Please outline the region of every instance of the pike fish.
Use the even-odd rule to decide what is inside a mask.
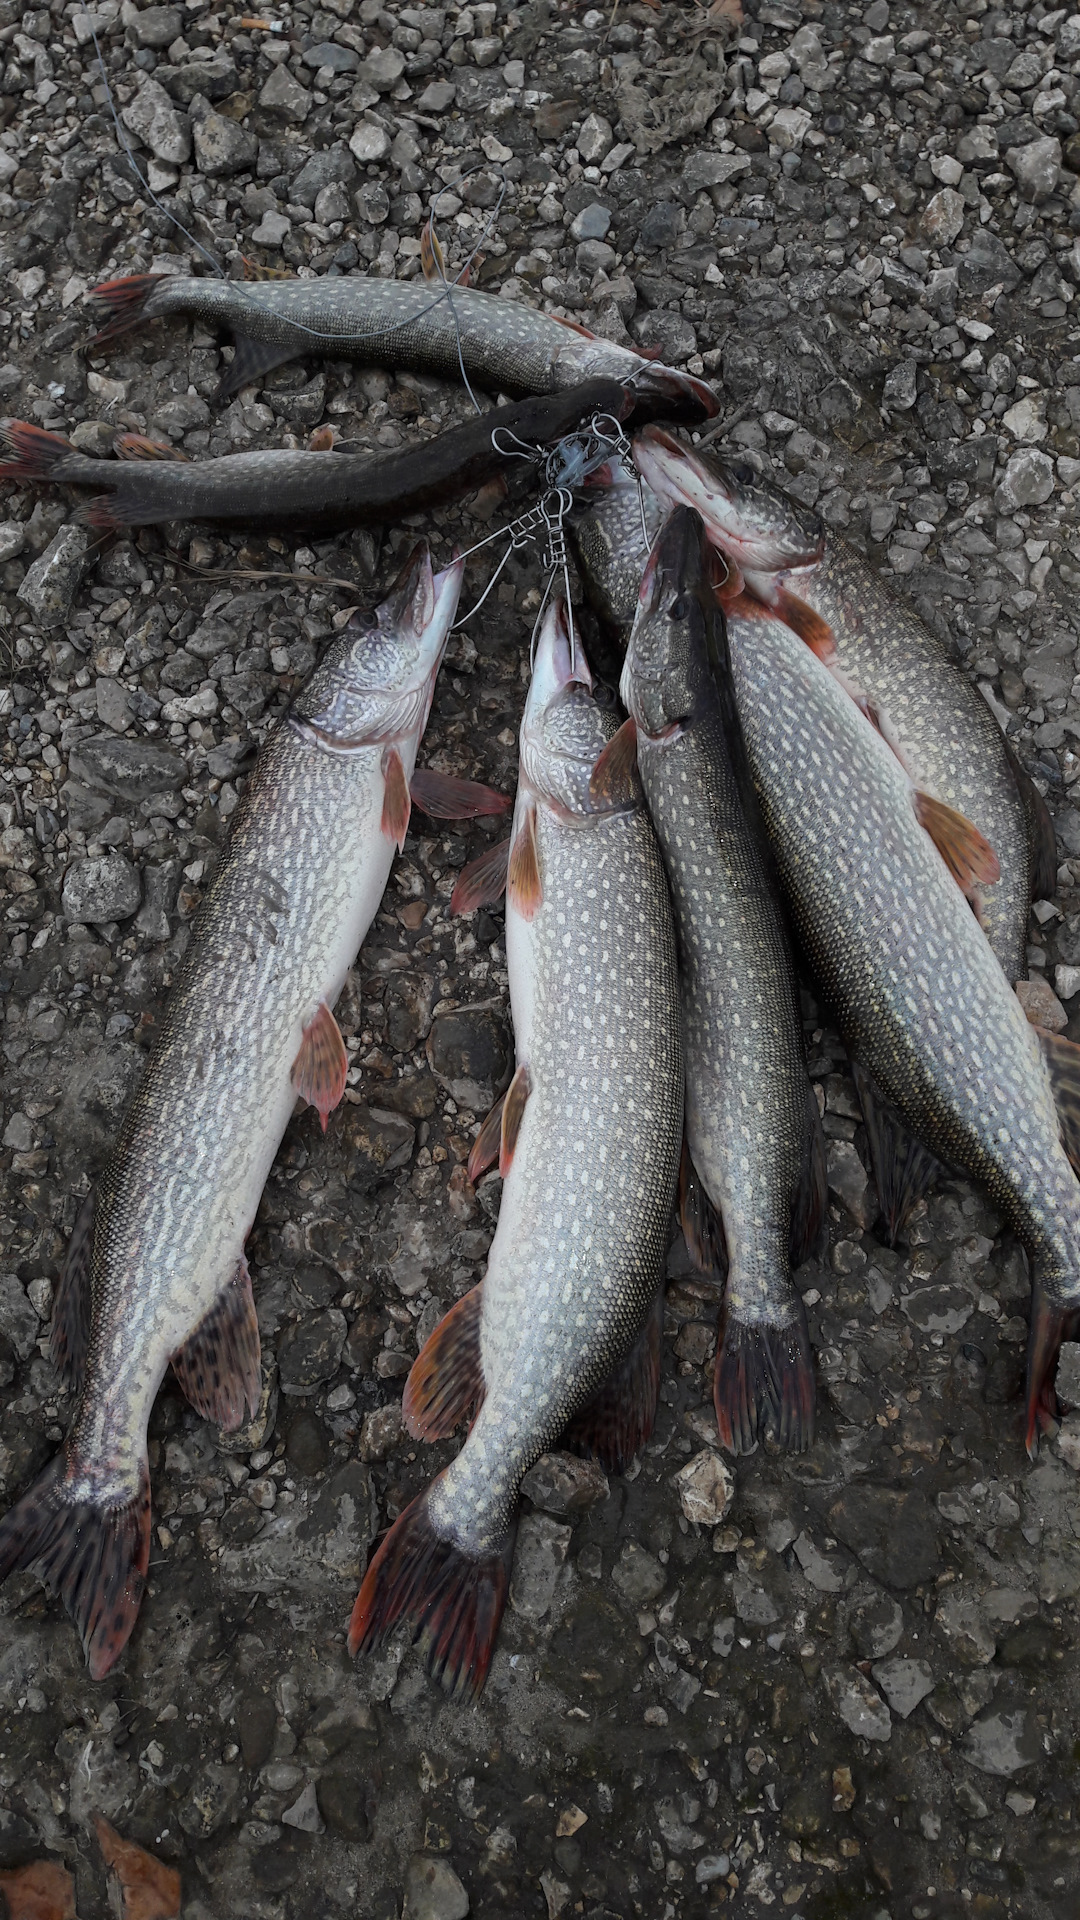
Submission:
[[[117,460],[86,456],[63,437],[20,420],[0,421],[0,442],[10,457],[0,464],[0,480],[90,488],[96,495],[79,509],[76,518],[99,529],[196,519],[242,528],[303,528],[318,532],[398,521],[407,515],[450,504],[492,480],[515,480],[524,469],[535,475],[536,465],[521,457],[525,448],[551,446],[598,416],[626,419],[637,407],[632,389],[611,379],[595,378],[571,389],[498,407],[417,445],[378,455],[267,449],[194,462],[169,445],[132,433],[117,436]]]
[[[813,1442],[814,1378],[805,1314],[790,1271],[813,1251],[825,1213],[825,1154],[817,1103],[807,1074],[794,964],[732,693],[724,619],[713,588],[712,556],[699,514],[679,507],[666,520],[648,561],[620,687],[630,718],[607,752],[612,757],[635,739],[641,779],[667,871],[678,939],[686,1085],[686,1143],[692,1169],[720,1223],[718,1239],[726,1249],[727,1281],[722,1339],[716,1362],[714,1398],[721,1439],[734,1452],[748,1451],[768,1426],[784,1446],[801,1451]],[[708,1221],[703,1232],[684,1178],[683,1215],[688,1244],[702,1266],[708,1265]]]
[[[662,863],[632,764],[597,791],[590,776],[617,722],[595,702],[580,647],[573,667],[564,612],[556,602],[544,621],[521,730],[520,777],[507,885],[507,952],[518,1065],[495,1126],[484,1129],[469,1166],[474,1176],[495,1150],[506,1182],[484,1281],[451,1309],[417,1358],[403,1397],[406,1422],[414,1436],[445,1437],[477,1403],[479,1410],[461,1452],[396,1521],[369,1566],[352,1614],[348,1643],[353,1653],[378,1645],[401,1618],[412,1624],[431,1673],[453,1694],[471,1697],[484,1685],[509,1581],[519,1484],[528,1467],[574,1422],[572,1438],[614,1468],[626,1465],[652,1429],[659,1378],[658,1304],[682,1130],[682,1080],[674,933]]]
[[[1027,920],[1032,898],[1055,892],[1056,860],[1053,825],[1044,802],[1011,751],[985,701],[929,629],[847,542],[828,534],[822,519],[743,464],[729,465],[701,449],[692,451],[655,426],[637,437],[634,454],[648,483],[668,505],[683,501],[701,512],[713,542],[738,573],[724,590],[729,600],[741,582],[745,595],[770,608],[842,674],[844,681],[867,703],[908,769],[916,788],[974,822],[995,854],[1001,877],[977,883],[986,933],[1012,985],[1026,973]]]
[[[100,347],[145,320],[188,313],[210,327],[233,334],[235,359],[222,378],[218,395],[227,397],[272,368],[306,355],[341,357],[458,380],[461,373],[506,394],[552,394],[599,376],[635,384],[641,394],[663,403],[665,418],[681,407],[690,418],[710,417],[718,411],[718,399],[705,382],[524,304],[479,290],[357,276],[252,283],[209,278],[144,274],[103,282],[87,296],[105,322],[91,345]]]
[[[344,1093],[348,1055],[331,1009],[377,909],[416,794],[414,764],[461,586],[461,562],[435,576],[422,544],[378,612],[349,623],[261,751],[164,1013],[158,1037],[98,1188],[80,1215],[53,1309],[53,1361],[78,1398],[64,1449],[0,1523],[0,1577],[34,1563],[76,1621],[93,1676],[107,1673],[132,1632],[142,1596],[150,1549],[150,1495],[146,1443],[147,1417],[169,1362],[193,1407],[228,1430],[257,1409],[261,1388],[259,1337],[244,1246],[276,1151],[298,1096],[317,1107],[323,1124]],[[426,799],[432,811],[486,811],[496,795],[436,780]]]
[[[942,1161],[982,1184],[1031,1256],[1034,1282],[1027,1366],[1027,1443],[1030,1452],[1057,1411],[1053,1381],[1059,1346],[1080,1327],[1080,1188],[1071,1163],[1080,1160],[1080,1048],[1030,1026],[993,951],[929,837],[919,827],[909,781],[894,753],[794,630],[763,608],[752,617],[729,609],[728,626],[734,690],[756,787],[795,926],[853,1058],[862,1061],[909,1131]]]

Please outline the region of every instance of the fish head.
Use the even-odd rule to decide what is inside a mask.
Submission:
[[[619,724],[616,716],[596,699],[593,678],[578,637],[572,645],[565,601],[555,596],[545,611],[536,645],[532,676],[520,733],[521,777],[538,800],[549,805],[562,817],[590,815],[598,811],[588,789],[595,762]]]
[[[652,548],[641,583],[635,620],[628,644],[620,689],[624,704],[642,732],[654,740],[674,739],[693,715],[702,674],[707,671],[710,624],[720,619],[713,583],[713,556],[702,517],[691,507],[677,506],[668,515]]]
[[[346,752],[381,742],[422,735],[460,594],[464,562],[457,558],[449,568],[434,573],[426,542],[420,541],[409,556],[386,598],[372,612],[357,612],[294,704],[292,718],[301,730],[332,751]]]
[[[773,572],[815,564],[824,552],[825,528],[820,516],[791,498],[744,462],[727,463],[707,451],[687,448],[661,427],[649,426],[634,438],[634,456],[643,478],[667,505],[686,504],[700,512],[711,540],[744,571]]]

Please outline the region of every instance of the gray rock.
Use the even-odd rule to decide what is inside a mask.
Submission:
[[[232,56],[222,49],[205,58],[194,58],[177,66],[158,65],[157,77],[175,102],[184,107],[189,107],[199,98],[212,102],[226,99],[238,90],[239,74]]]
[[[280,1341],[278,1353],[280,1387],[287,1394],[306,1394],[320,1384],[332,1379],[337,1372],[348,1327],[346,1316],[337,1308],[328,1308],[310,1315],[289,1327]]]
[[[62,906],[65,918],[72,923],[103,923],[126,919],[136,912],[141,900],[141,884],[138,872],[119,852],[112,851],[104,855],[72,861],[65,875],[62,892]]]
[[[471,1910],[469,1896],[464,1886],[447,1861],[441,1858],[417,1854],[410,1859],[406,1872],[403,1920],[465,1920]]]
[[[330,41],[324,41],[302,50],[303,63],[315,69],[325,68],[336,74],[355,72],[359,66],[359,57],[354,51]]]
[[[550,1608],[567,1555],[573,1531],[572,1527],[561,1525],[547,1514],[526,1514],[519,1527],[510,1586],[510,1600],[515,1612],[534,1623],[542,1620]]]
[[[827,1142],[828,1189],[838,1199],[861,1227],[869,1228],[877,1211],[876,1190],[871,1189],[867,1174],[856,1148],[852,1142],[830,1138]]]
[[[946,1590],[938,1603],[934,1617],[934,1629],[947,1645],[955,1659],[970,1667],[986,1666],[993,1659],[996,1649],[996,1640],[986,1623],[976,1598],[960,1585]]]
[[[1009,1777],[1041,1758],[1042,1743],[1035,1713],[1025,1707],[988,1713],[976,1720],[967,1732],[963,1750],[970,1763],[983,1773],[998,1777]]]
[[[324,1832],[324,1823],[318,1803],[315,1783],[309,1780],[295,1802],[281,1813],[282,1824],[301,1832],[317,1834]]]
[[[917,396],[916,376],[918,368],[913,360],[903,360],[890,369],[884,383],[882,399],[884,407],[896,411],[908,411],[914,406]]]
[[[167,747],[145,739],[119,739],[98,736],[78,742],[70,749],[69,766],[71,773],[90,787],[124,800],[139,800],[157,794],[177,791],[186,777],[186,767],[181,757]]]
[[[879,1589],[862,1590],[849,1618],[849,1628],[859,1654],[866,1659],[879,1660],[893,1651],[903,1637],[904,1619],[902,1608],[890,1595]]]
[[[26,1360],[35,1349],[41,1330],[39,1318],[22,1284],[14,1273],[0,1274],[0,1332],[11,1344],[20,1360]]]
[[[693,1457],[672,1479],[678,1495],[683,1514],[692,1523],[712,1527],[718,1525],[728,1513],[735,1496],[735,1479],[729,1468],[712,1448],[706,1448]]]
[[[873,1666],[872,1675],[884,1694],[893,1713],[906,1719],[920,1702],[934,1689],[935,1679],[926,1661],[898,1657],[892,1660],[880,1661]]]
[[[254,168],[258,153],[258,139],[228,117],[209,111],[194,123],[193,134],[195,160],[199,172],[210,177],[223,177]]]
[[[994,499],[999,512],[1008,514],[1019,508],[1046,503],[1054,489],[1054,469],[1052,460],[1047,454],[1033,447],[1023,447],[1013,453],[997,485]]]
[[[904,1590],[933,1580],[940,1567],[938,1534],[934,1512],[925,1495],[916,1490],[902,1492],[866,1483],[850,1485],[828,1509],[827,1518],[830,1532],[853,1552],[871,1574],[886,1585]]]
[[[1070,1407],[1075,1408],[1080,1407],[1080,1343],[1069,1341],[1063,1343],[1060,1351],[1056,1382],[1057,1391],[1061,1399]]]
[[[373,48],[360,65],[360,72],[364,80],[379,93],[388,93],[395,87],[404,74],[405,58],[400,49],[390,46]]]
[[[1061,173],[1062,149],[1060,139],[1048,136],[1043,136],[1021,146],[1011,148],[1005,156],[1007,165],[1016,177],[1019,195],[1023,201],[1037,205],[1049,198],[1056,188]]]
[[[817,1546],[809,1534],[804,1531],[794,1540],[794,1552],[808,1581],[817,1591],[834,1593],[842,1591],[846,1583],[847,1564],[836,1557],[825,1554]]]
[[[429,84],[421,94],[418,104],[421,111],[435,115],[440,115],[448,111],[453,104],[457,93],[457,87],[449,81],[439,80]]]
[[[658,347],[665,362],[672,366],[683,365],[697,350],[697,338],[693,327],[682,315],[665,309],[655,309],[636,317],[634,324],[634,334],[640,346],[646,349]]]
[[[768,1592],[748,1576],[738,1571],[733,1577],[732,1592],[737,1617],[748,1625],[769,1626],[775,1624],[780,1617],[778,1608]]]
[[[903,1312],[921,1331],[953,1335],[961,1330],[975,1310],[975,1301],[963,1287],[944,1285],[917,1289],[903,1298],[901,1304]]]
[[[89,547],[89,535],[85,528],[75,525],[64,525],[28,570],[17,591],[17,598],[31,609],[41,627],[51,628],[65,624],[85,569]]]
[[[279,211],[266,211],[259,224],[252,232],[252,239],[257,244],[278,249],[291,230],[292,226],[291,218]]]
[[[603,116],[592,113],[583,122],[577,135],[577,148],[582,161],[587,165],[594,165],[604,158],[612,146],[614,137],[611,123]]]
[[[889,1708],[876,1690],[856,1668],[835,1671],[826,1676],[826,1683],[833,1706],[839,1717],[853,1734],[868,1741],[885,1742],[891,1738],[892,1723]]]
[[[433,1022],[426,1044],[428,1061],[435,1076],[459,1105],[484,1113],[492,1105],[498,1091],[506,1084],[512,1070],[512,1053],[509,1033],[504,1019],[491,1008],[460,1008],[438,1016]]]
[[[963,196],[950,187],[944,187],[931,197],[923,211],[920,221],[920,230],[933,247],[948,247],[955,241],[962,230],[967,207]]]
[[[610,1496],[608,1479],[598,1462],[581,1459],[575,1455],[561,1452],[542,1455],[525,1476],[521,1484],[521,1492],[533,1505],[550,1514],[577,1516]]]
[[[613,1569],[612,1582],[629,1606],[640,1609],[658,1597],[666,1585],[666,1574],[659,1562],[636,1542],[629,1541],[623,1547]]]
[[[121,109],[121,117],[127,127],[161,160],[174,165],[181,165],[190,158],[192,147],[191,127],[186,115],[182,113],[159,82],[147,75],[142,75],[135,98]]]
[[[696,192],[711,187],[725,184],[750,170],[752,163],[749,153],[736,152],[725,154],[702,148],[691,152],[684,165],[683,178],[687,187]]]
[[[346,147],[340,144],[312,154],[291,182],[289,188],[289,200],[312,210],[321,191],[328,186],[338,183],[349,188],[357,177],[356,163]]]
[[[580,211],[572,221],[569,232],[575,242],[593,240],[605,240],[611,225],[611,212],[599,202],[594,202]]]
[[[1002,286],[1006,292],[1012,292],[1024,277],[999,236],[981,227],[972,237],[969,247],[961,257],[958,270],[959,281],[964,290],[976,295],[984,294],[996,285]]]
[[[180,8],[169,6],[152,6],[141,9],[136,15],[132,23],[135,38],[139,46],[156,50],[168,48],[183,32],[183,16]]]
[[[0,522],[0,565],[16,557],[24,549],[26,538],[26,530],[23,522],[13,521]]]
[[[360,121],[354,130],[349,142],[349,151],[361,165],[380,164],[390,153],[391,140],[386,130],[372,122]]]
[[[275,67],[263,86],[259,95],[260,106],[297,125],[302,124],[306,118],[312,103],[311,94],[303,88],[284,65]]]
[[[638,237],[638,247],[643,252],[655,252],[674,245],[684,222],[683,210],[677,203],[661,201],[650,209],[642,221]]]
[[[223,1577],[239,1591],[261,1593],[296,1592],[320,1603],[330,1581],[347,1591],[359,1585],[369,1545],[378,1524],[378,1512],[367,1466],[350,1461],[325,1481],[313,1482],[310,1506],[306,1499],[270,1513],[258,1537],[243,1545],[222,1550],[220,1560]]]

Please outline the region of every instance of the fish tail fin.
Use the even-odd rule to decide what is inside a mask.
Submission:
[[[8,419],[0,422],[0,443],[8,457],[0,465],[0,480],[48,482],[57,477],[56,470],[61,463],[77,453],[77,449],[64,437],[22,420]]]
[[[765,1432],[771,1432],[781,1447],[792,1452],[804,1452],[813,1444],[815,1421],[815,1386],[812,1353],[802,1300],[793,1294],[793,1315],[783,1324],[743,1321],[730,1312],[725,1315],[714,1373],[714,1404],[721,1443],[734,1454],[749,1452]]]
[[[121,1654],[134,1627],[144,1591],[150,1551],[150,1482],[145,1453],[140,1463],[137,1483],[128,1500],[117,1503],[81,1498],[72,1491],[64,1454],[58,1455],[0,1522],[0,1583],[15,1569],[35,1566],[49,1589],[60,1597],[79,1630],[91,1676],[97,1680],[107,1674]]]
[[[1055,1382],[1059,1354],[1063,1342],[1080,1339],[1080,1304],[1064,1306],[1054,1299],[1039,1274],[1036,1263],[1032,1290],[1026,1370],[1026,1401],[1025,1442],[1028,1455],[1033,1459],[1038,1455],[1040,1434],[1054,1428],[1061,1416]]]
[[[89,343],[91,348],[104,344],[124,334],[142,321],[149,298],[160,285],[162,276],[146,273],[104,281],[88,291],[87,298],[103,317],[105,322]]]
[[[372,1558],[353,1609],[347,1638],[351,1655],[378,1647],[403,1618],[411,1624],[428,1671],[453,1698],[474,1699],[484,1686],[509,1587],[514,1531],[511,1527],[499,1551],[476,1559],[436,1529],[430,1516],[430,1487],[401,1514]]]
[[[571,1420],[564,1435],[567,1447],[580,1454],[597,1459],[607,1472],[623,1473],[651,1436],[656,1415],[660,1379],[664,1289],[659,1288],[645,1324],[632,1350],[599,1390]]]
[[[852,1061],[852,1072],[863,1114],[871,1160],[881,1208],[881,1223],[888,1244],[893,1247],[907,1219],[925,1193],[938,1169],[938,1162],[925,1146],[909,1132],[893,1108],[888,1104],[872,1079],[858,1062]]]

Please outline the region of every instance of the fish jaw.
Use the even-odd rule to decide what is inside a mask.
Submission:
[[[688,402],[706,418],[711,420],[719,411],[719,399],[706,382],[681,370],[650,359],[636,350],[581,333],[564,345],[557,356],[558,384],[577,384],[586,378],[601,375],[627,380],[640,400],[679,403]]]
[[[717,617],[711,581],[710,552],[702,517],[692,508],[680,504],[669,513],[652,548],[640,588],[638,609],[628,645],[620,687],[622,700],[650,746],[666,744],[677,737],[695,709],[694,664],[705,656],[708,619]]]
[[[634,438],[634,457],[647,482],[669,506],[682,502],[698,509],[715,544],[741,568],[768,573],[814,563],[824,550],[824,528],[818,516],[804,511],[748,468],[728,464],[683,446],[661,427],[649,426]]]

